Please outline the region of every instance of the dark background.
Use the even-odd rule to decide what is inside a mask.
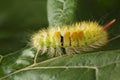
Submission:
[[[0,54],[7,54],[13,52],[22,48],[25,47],[29,40],[30,35],[35,31],[36,31],[41,28],[46,27],[48,26],[47,11],[47,0],[0,0]],[[78,8],[76,12],[76,18],[78,21],[87,20],[95,20],[99,22],[99,23],[103,25],[115,18],[116,19],[117,19],[116,23],[114,24],[112,28],[108,29],[108,33],[109,32],[111,37],[113,37],[119,35],[120,35],[120,0],[78,0],[78,4],[77,6]],[[118,43],[120,42],[116,42],[116,44]]]

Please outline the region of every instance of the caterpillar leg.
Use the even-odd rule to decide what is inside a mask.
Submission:
[[[72,55],[77,53],[75,51],[74,48],[70,47],[67,47],[66,46],[65,51],[67,55]]]
[[[55,54],[55,48],[51,47],[48,48],[48,54],[47,52],[48,56],[53,57]]]
[[[65,54],[63,49],[60,47],[56,47],[55,57],[56,56],[60,56],[64,54]]]
[[[41,55],[47,53],[48,49],[45,45],[41,50],[41,52],[42,50]]]

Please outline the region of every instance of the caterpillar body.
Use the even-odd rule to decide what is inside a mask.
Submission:
[[[106,25],[104,27],[100,25],[96,22],[90,21],[85,21],[71,25],[60,26],[46,29],[41,30],[36,33],[32,35],[31,40],[31,45],[36,49],[40,51],[41,55],[44,54],[46,54],[53,57],[54,56],[59,56],[65,54],[74,54],[84,52],[93,51],[95,49],[100,48],[100,47],[105,45],[108,41],[108,32],[107,34],[106,30],[109,26],[115,22],[115,19],[111,21]]]

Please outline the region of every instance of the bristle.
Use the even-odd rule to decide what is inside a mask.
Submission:
[[[83,30],[79,30],[77,31],[78,35],[78,40],[81,40],[83,37]]]
[[[117,19],[114,19],[111,21],[103,27],[103,30],[105,30],[111,26],[116,20]]]
[[[59,31],[54,33],[54,37],[53,37],[55,41],[56,46],[61,46],[61,36]]]
[[[71,46],[73,47],[77,46],[78,42],[78,38],[77,31],[73,31],[71,34]]]
[[[63,46],[66,47],[70,46],[70,31],[69,33],[68,31],[64,33],[63,40]]]

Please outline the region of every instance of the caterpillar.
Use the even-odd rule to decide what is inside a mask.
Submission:
[[[108,41],[108,34],[106,30],[109,27],[115,22],[115,19],[113,19],[113,20],[109,22],[109,23],[104,26],[99,25],[97,22],[93,21],[85,21],[78,23],[73,24],[71,25],[67,25],[55,27],[46,29],[40,30],[36,33],[31,36],[31,46],[32,46],[39,51],[40,51],[41,55],[46,54],[53,57],[56,56],[58,56],[66,54],[75,54],[84,52],[93,51],[98,48],[100,48],[100,47],[105,45]]]

